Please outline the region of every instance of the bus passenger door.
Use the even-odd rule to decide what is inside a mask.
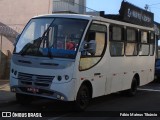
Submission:
[[[100,96],[105,94],[106,75],[105,72],[106,72],[104,64],[105,64],[104,53],[105,55],[106,46],[107,42],[106,41],[106,37],[107,29],[106,25],[98,24],[93,23],[90,28],[85,38],[84,43],[82,46],[81,56],[79,66],[80,73],[79,71],[79,77],[83,79],[80,80],[89,80],[91,82],[93,89],[93,97],[95,97]],[[84,81],[80,81],[82,82]],[[94,41],[96,42],[93,42]]]

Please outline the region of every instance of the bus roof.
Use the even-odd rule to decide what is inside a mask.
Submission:
[[[62,14],[61,13],[59,14],[55,13],[57,14],[48,14],[36,16],[34,18],[48,17],[56,17],[69,18],[73,18],[82,19],[91,20],[93,16],[89,15],[77,14],[66,14],[68,13],[64,14],[66,13]]]
[[[154,31],[154,28],[142,26],[134,24],[129,23],[116,20],[106,18],[99,16],[88,15],[78,14],[71,14],[63,13],[65,14],[59,13],[60,14],[55,13],[57,14],[49,14],[41,15],[33,17],[34,18],[49,17],[55,17],[70,18],[82,19],[89,20],[93,20],[107,23],[120,25],[128,27],[134,27],[134,28],[147,30]]]

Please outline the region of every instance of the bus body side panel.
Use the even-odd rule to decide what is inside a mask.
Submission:
[[[140,84],[141,86],[146,84],[154,80],[154,64],[156,63],[154,61],[155,61],[155,57],[154,56],[143,56],[143,57],[139,56],[139,60],[137,61],[139,63],[139,66],[136,67],[139,67],[139,73],[140,73]],[[141,68],[139,66],[141,66]]]
[[[105,95],[106,84],[108,72],[107,74],[107,64],[109,63],[105,62],[109,60],[105,57],[97,64],[97,65],[92,68],[88,70],[83,71],[79,71],[77,75],[77,80],[78,78],[79,84],[77,86],[77,93],[78,91],[78,90],[83,83],[83,82],[88,81],[91,83],[93,91],[92,96],[93,98],[96,97],[100,96]]]
[[[126,70],[125,71],[125,66],[124,66],[125,64],[124,57],[110,57],[110,64],[109,62],[110,68],[111,84],[111,93],[118,92],[116,91],[121,91],[123,88],[123,83],[125,78],[124,73]],[[129,81],[124,84],[127,86],[129,86],[130,82],[131,81]]]
[[[139,75],[140,86],[144,85],[152,81],[153,81],[154,77],[154,56],[137,56],[129,57],[125,56],[123,57],[112,57],[111,56],[109,66],[110,64],[110,69],[111,93],[123,90],[130,89],[133,77],[137,74]]]

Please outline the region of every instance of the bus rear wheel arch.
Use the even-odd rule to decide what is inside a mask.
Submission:
[[[137,73],[133,78],[131,84],[131,86],[129,90],[127,90],[127,95],[130,97],[135,96],[137,92],[137,89],[140,84],[140,82],[139,75]]]

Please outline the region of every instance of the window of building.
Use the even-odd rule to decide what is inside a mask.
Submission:
[[[133,29],[127,29],[126,32],[126,37],[127,35],[126,40],[127,38],[125,48],[125,54],[128,56],[136,56],[138,53],[138,49],[137,44],[138,46],[137,41],[137,30]]]
[[[60,1],[66,2],[70,4],[74,5],[75,1],[76,0],[62,0]]]
[[[110,26],[110,52],[111,56],[123,56],[124,54],[124,37],[123,32],[124,34],[124,28],[117,26]]]

